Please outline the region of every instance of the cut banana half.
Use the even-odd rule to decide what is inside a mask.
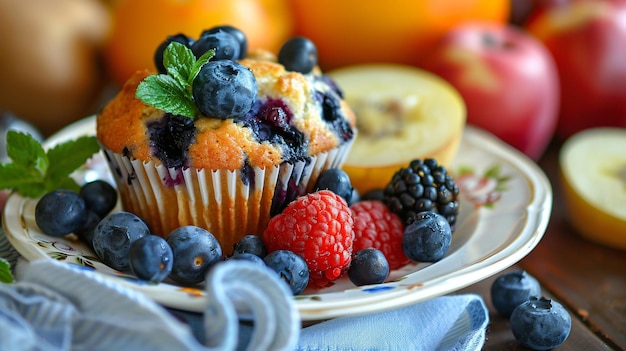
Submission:
[[[415,67],[391,64],[373,64],[350,66],[329,72],[329,76],[334,79],[344,92],[346,101],[353,109],[357,117],[358,135],[345,163],[344,168],[351,178],[353,185],[362,193],[378,188],[382,188],[391,180],[392,174],[401,167],[406,167],[412,159],[431,157],[437,159],[439,163],[448,167],[456,154],[466,120],[465,104],[457,90],[440,77]]]
[[[559,157],[563,187],[563,191],[568,212],[568,217],[573,226],[585,237],[596,242],[617,248],[626,249],[626,129],[616,128],[593,128],[578,133],[570,138],[563,144]]]

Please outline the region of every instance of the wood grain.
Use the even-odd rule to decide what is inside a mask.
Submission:
[[[557,350],[626,350],[626,252],[598,245],[580,237],[568,223],[561,193],[558,172],[558,157],[559,143],[553,143],[538,163],[551,181],[554,193],[553,210],[547,230],[542,240],[534,250],[520,262],[506,271],[523,269],[538,279],[542,285],[544,296],[555,299],[567,308],[572,318],[572,328],[569,338]],[[490,320],[484,350],[528,350],[516,342],[507,319],[498,315],[491,303],[489,289],[499,274],[460,291],[459,293],[476,293],[482,295],[490,310]]]

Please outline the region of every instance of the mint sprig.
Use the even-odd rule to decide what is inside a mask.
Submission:
[[[8,284],[12,283],[14,279],[10,269],[10,265],[8,261],[5,259],[0,257],[0,283],[3,283]]]
[[[163,63],[168,74],[161,74],[151,75],[145,78],[138,86],[136,90],[135,96],[146,104],[173,114],[182,115],[193,119],[197,115],[198,109],[193,97],[192,90],[192,85],[195,78],[204,64],[206,64],[214,55],[214,50],[209,50],[197,59],[191,50],[183,44],[176,42],[171,42],[164,51],[163,56]]]
[[[95,136],[89,136],[81,137],[75,140],[63,142],[46,151],[39,142],[29,134],[12,130],[7,133],[7,153],[12,162],[10,163],[0,164],[0,189],[9,189],[14,190],[25,196],[35,198],[41,196],[47,192],[61,188],[79,191],[80,187],[69,175],[84,164],[86,160],[99,151],[100,147]]]

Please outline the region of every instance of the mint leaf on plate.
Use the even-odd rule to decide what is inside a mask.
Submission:
[[[46,152],[38,141],[29,134],[12,130],[7,133],[7,150],[12,163],[0,164],[0,189],[9,189],[14,190],[27,197],[36,198],[50,191],[62,188],[73,190],[79,190],[79,185],[70,177],[71,173],[81,166],[95,153],[99,151],[99,145],[95,136],[81,137],[75,140],[60,143]]]
[[[9,262],[5,259],[0,257],[0,283],[4,283],[7,284],[12,283],[14,279],[10,269],[10,265]]]
[[[36,170],[31,167],[13,163],[15,164],[0,164],[0,189],[12,189],[27,197],[38,197],[45,189],[44,184],[45,178],[45,174],[41,174]]]
[[[48,165],[48,161],[43,148],[39,142],[29,134],[12,131],[9,131],[6,136],[7,148],[7,153],[14,163],[26,167],[31,168],[43,176],[46,173]]]
[[[47,151],[47,156],[49,160],[48,177],[61,178],[67,176],[84,164],[86,160],[90,158],[93,154],[97,153],[100,149],[99,145],[94,137],[80,137],[71,142],[59,143]]]

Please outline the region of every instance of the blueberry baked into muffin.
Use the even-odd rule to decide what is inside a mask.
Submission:
[[[145,220],[155,234],[165,237],[174,229],[184,225],[196,225],[207,229],[217,237],[223,247],[230,247],[246,234],[261,233],[272,215],[279,212],[296,197],[310,191],[322,170],[341,166],[356,135],[354,115],[342,97],[342,91],[317,67],[317,54],[314,44],[305,38],[296,37],[286,42],[277,55],[260,50],[248,53],[245,35],[234,27],[220,26],[204,31],[196,41],[180,33],[169,37],[155,50],[155,62],[158,73],[145,70],[136,72],[97,116],[97,135],[115,178],[124,210],[137,214]]]

